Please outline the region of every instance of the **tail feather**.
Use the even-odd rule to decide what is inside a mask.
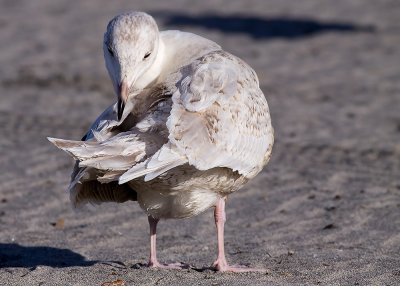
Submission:
[[[118,180],[121,185],[139,177],[144,177],[144,181],[149,181],[173,168],[187,163],[187,158],[181,155],[174,145],[170,143],[165,144],[155,150],[156,145],[153,143],[146,144],[135,136],[131,136],[126,133],[120,136],[116,136],[108,140],[102,142],[90,141],[77,141],[48,138],[55,146],[65,151],[75,158],[79,162],[78,167],[99,170],[95,176],[97,181],[105,183]],[[149,158],[146,151],[151,153]]]
[[[89,141],[91,142],[83,141],[78,141],[50,138],[47,139],[57,147],[66,152],[79,161],[79,167],[88,167],[105,171],[125,171],[129,169],[138,162],[142,161],[146,155],[145,150],[146,145],[133,136],[121,136],[116,140],[108,140],[103,142]]]
[[[174,146],[169,143],[167,143],[160,148],[154,155],[147,160],[141,163],[135,165],[121,176],[119,179],[119,183],[122,184],[139,177],[145,176],[144,180],[149,181],[173,168],[183,164],[187,163],[187,159],[183,156],[176,152]]]
[[[112,155],[101,157],[95,157],[85,160],[81,161],[79,165],[82,167],[90,167],[101,170],[125,171],[132,167],[134,164],[142,158],[141,154],[139,152],[136,154],[131,154],[130,156],[116,155]]]

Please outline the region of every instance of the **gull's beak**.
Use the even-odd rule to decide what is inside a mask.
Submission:
[[[118,103],[117,108],[118,112],[117,117],[118,115],[118,120],[122,120],[121,119],[124,109],[125,105],[128,98],[128,86],[125,79],[121,82],[121,83],[118,88]]]

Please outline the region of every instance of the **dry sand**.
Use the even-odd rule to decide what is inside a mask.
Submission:
[[[348,0],[249,1],[213,0],[206,5],[201,1],[106,1],[0,0],[0,12],[0,249],[0,285],[100,285],[107,281],[124,280],[126,285],[400,285],[400,272],[400,9],[400,1]],[[158,241],[159,257],[162,261],[183,261],[193,265],[193,269],[181,271],[160,271],[143,268],[148,252],[147,219],[135,202],[76,211],[71,210],[66,191],[72,161],[46,141],[45,136],[79,139],[97,115],[115,99],[102,59],[102,37],[108,20],[116,14],[128,10],[143,10],[155,15],[162,29],[182,29],[206,36],[222,44],[225,49],[245,59],[257,72],[269,102],[277,138],[270,165],[242,190],[230,197],[227,206],[226,245],[230,262],[268,268],[267,274],[224,274],[201,268],[211,265],[216,255],[216,238],[211,210],[193,219],[166,221],[160,224]]]

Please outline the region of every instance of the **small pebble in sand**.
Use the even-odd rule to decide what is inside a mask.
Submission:
[[[64,228],[65,222],[66,221],[62,218],[59,219],[55,222],[53,222],[50,224],[56,228],[56,229],[60,229],[60,230]]]
[[[125,285],[125,282],[123,280],[119,279],[111,282],[105,282],[102,284],[100,285],[103,286],[120,286]]]

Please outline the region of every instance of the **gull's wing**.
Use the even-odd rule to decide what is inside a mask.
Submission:
[[[128,200],[136,200],[136,192],[124,185],[119,185],[116,181],[124,171],[115,171],[101,172],[90,166],[80,165],[80,162],[76,156],[76,160],[71,176],[71,180],[68,189],[70,193],[70,199],[74,206],[79,206],[88,203],[117,202],[124,202]],[[57,147],[68,152],[68,148],[76,149],[79,145],[84,146],[90,146],[113,137],[119,132],[115,130],[122,123],[117,121],[117,106],[115,102],[105,110],[94,122],[80,141],[74,141],[52,138],[47,138]]]
[[[119,182],[123,183],[142,176],[148,181],[177,166],[188,163],[200,170],[205,170],[217,167],[227,167],[239,173],[248,178],[255,176],[267,162],[273,145],[273,130],[271,125],[268,106],[265,97],[260,89],[256,74],[249,66],[239,59],[223,51],[216,51],[200,58],[180,70],[180,80],[175,83],[177,88],[172,97],[172,107],[166,124],[169,132],[168,141],[153,155],[139,164],[135,165],[128,171],[120,177]]]
[[[134,101],[127,104],[121,121],[117,122],[116,105],[111,106],[94,122],[82,141],[78,141],[48,138],[55,146],[66,152],[77,160],[72,174],[69,188],[71,200],[75,206],[87,203],[99,203],[108,201],[119,202],[136,199],[136,193],[125,186],[118,186],[117,182],[120,176],[134,165],[138,165],[158,151],[168,140],[168,131],[165,124],[170,113],[172,101],[171,97],[166,88],[161,85],[144,91]]]
[[[88,142],[52,140],[55,145],[69,153],[79,161],[79,166],[95,170],[94,175],[97,181],[105,182],[117,180],[122,184],[143,176],[146,182],[171,169],[187,163],[202,171],[218,167],[225,167],[237,172],[247,178],[254,177],[268,161],[273,143],[273,130],[271,125],[268,106],[265,98],[259,87],[258,80],[253,70],[241,60],[223,51],[215,51],[200,58],[169,77],[164,83],[157,85],[142,93],[137,97],[132,109],[135,118],[129,130],[122,130],[120,126],[114,127],[112,122],[95,125],[102,127],[92,130],[94,140]]]
[[[88,141],[94,138],[95,138],[96,135],[101,136],[106,138],[110,138],[113,134],[111,131],[116,125],[117,127],[119,123],[117,119],[117,105],[118,104],[114,103],[105,110],[94,122],[90,127],[86,134],[85,134],[81,140],[84,141]]]

